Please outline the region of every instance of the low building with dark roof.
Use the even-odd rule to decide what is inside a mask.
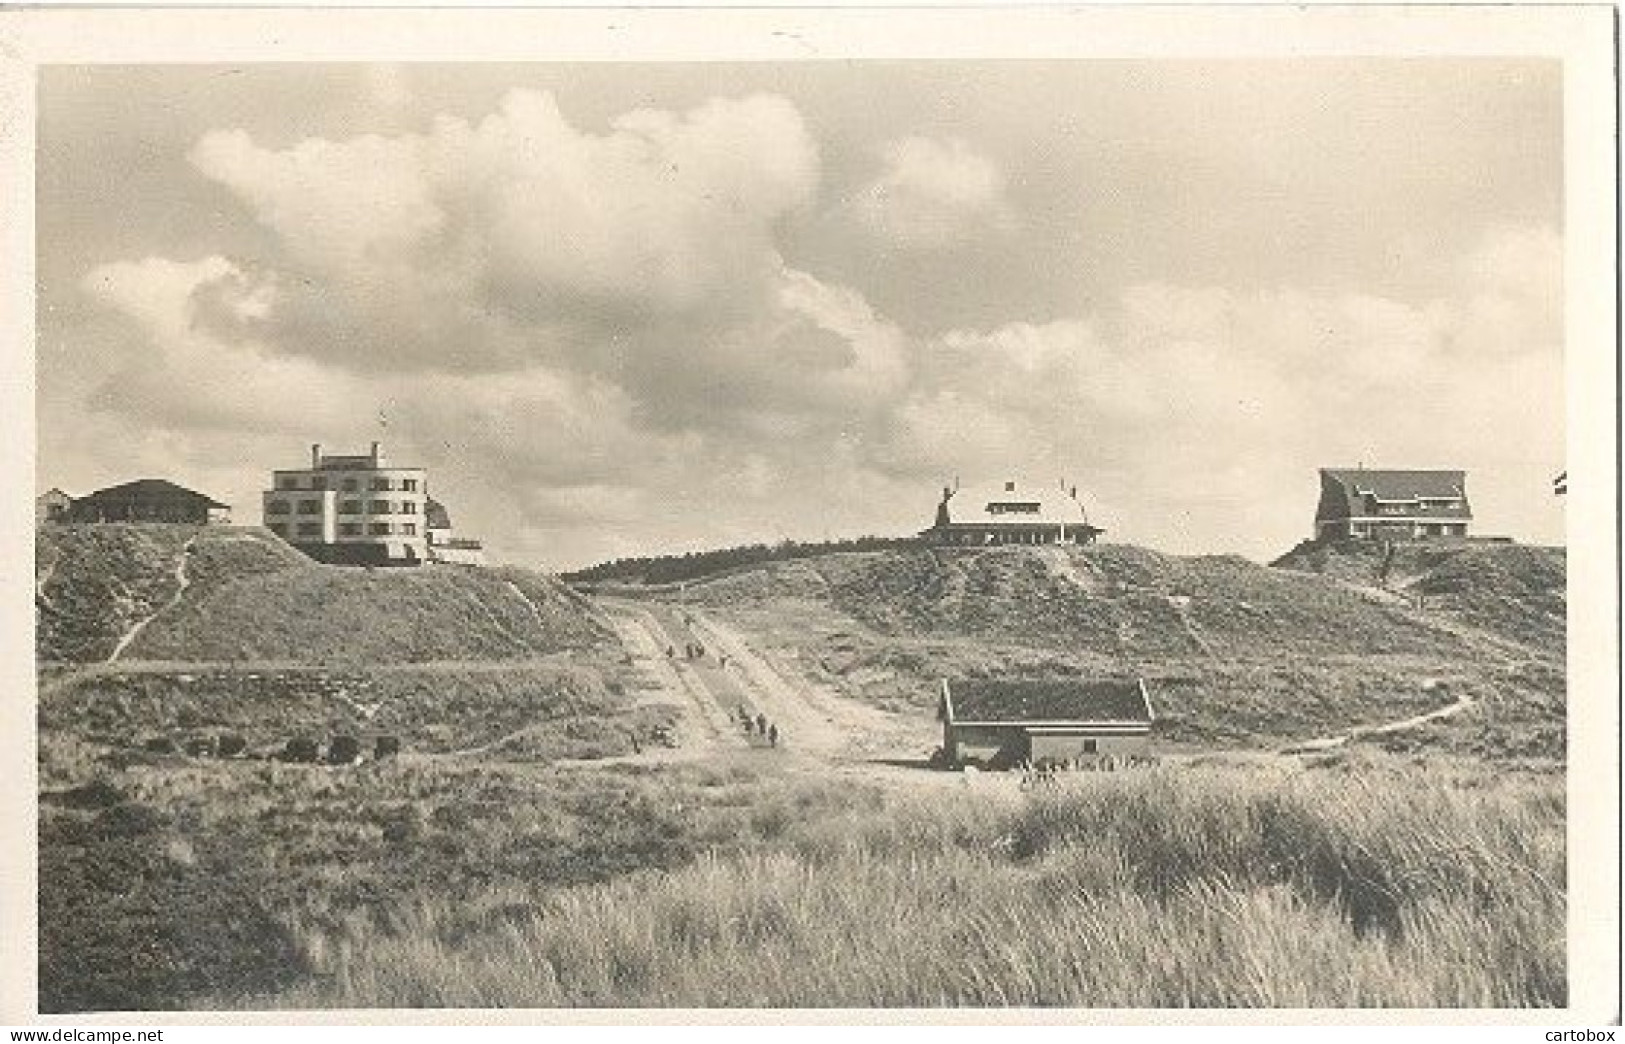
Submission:
[[[1075,487],[1059,483],[1054,487],[1031,486],[1012,480],[1004,482],[1001,488],[944,488],[933,526],[921,533],[926,542],[942,545],[979,546],[1007,544],[1064,544],[1093,542],[1105,531],[1092,522]]]
[[[1371,538],[1390,539],[1465,538],[1473,518],[1465,490],[1465,471],[1455,470],[1356,469],[1321,469],[1321,493],[1315,517],[1315,539],[1324,540]]]
[[[195,524],[221,524],[230,522],[230,507],[207,496],[165,480],[148,478],[116,485],[73,500],[58,517],[66,522],[149,522]]]
[[[1105,758],[1120,761],[1147,754],[1153,716],[1149,695],[1142,680],[1135,678],[1059,678],[943,680],[940,691],[938,717],[943,726],[943,752],[948,764],[1003,768],[1025,763],[1044,764],[1097,761]]]

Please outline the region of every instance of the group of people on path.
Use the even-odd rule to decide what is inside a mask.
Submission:
[[[703,644],[696,642],[690,642],[685,644],[683,651],[684,658],[691,661],[705,659],[707,651]],[[719,667],[726,669],[730,660],[729,654],[720,654],[717,659]],[[666,656],[670,659],[675,659],[678,651],[674,645],[668,645],[666,649]]]
[[[764,714],[758,713],[753,717],[744,705],[739,706],[738,717],[747,737],[753,736],[767,741],[768,745],[777,748],[780,736],[778,726],[768,720]],[[704,661],[707,655],[707,648],[697,640],[683,643],[682,656],[689,661]],[[729,654],[721,653],[716,658],[719,668],[727,669],[731,661]],[[664,652],[669,660],[676,660],[678,653],[676,644],[668,644]],[[684,622],[692,626],[694,622],[693,618],[685,615]]]
[[[766,739],[771,747],[776,747],[779,739],[779,730],[776,724],[772,723],[766,718],[765,714],[759,713],[753,718],[746,707],[741,705],[738,710],[738,716],[747,736],[754,734],[758,737]]]

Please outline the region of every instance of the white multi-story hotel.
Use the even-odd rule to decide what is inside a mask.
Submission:
[[[312,446],[310,468],[273,471],[273,488],[263,493],[264,523],[271,531],[319,561],[344,564],[414,565],[428,561],[427,479],[424,468],[392,466],[385,461],[379,442],[373,442],[367,455],[323,455],[320,444]]]

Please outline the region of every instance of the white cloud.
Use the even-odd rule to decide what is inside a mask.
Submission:
[[[1007,198],[1004,174],[992,160],[974,151],[967,143],[959,139],[941,140],[925,137],[908,137],[889,143],[884,150],[882,171],[856,194],[853,205],[858,217],[885,240],[908,248],[937,249],[971,243],[990,233],[1009,231],[1014,225],[1014,209]]]
[[[514,90],[496,112],[475,123],[442,116],[428,134],[366,135],[338,142],[311,139],[281,151],[260,147],[242,130],[206,134],[190,155],[199,171],[234,191],[276,237],[297,270],[262,333],[281,340],[285,350],[318,352],[365,368],[431,365],[448,342],[465,345],[464,365],[516,366],[522,357],[584,354],[605,329],[677,319],[701,325],[763,299],[781,264],[773,242],[774,223],[810,199],[817,180],[817,151],[793,105],[769,95],[713,100],[683,115],[641,109],[616,119],[607,134],[592,134],[569,125],[551,95]]]
[[[103,265],[89,272],[81,285],[93,297],[123,315],[139,335],[129,354],[111,359],[88,394],[92,407],[149,415],[166,427],[293,432],[301,427],[334,425],[348,414],[354,389],[344,377],[311,360],[267,354],[249,345],[224,343],[198,324],[199,304],[205,296],[220,300],[227,310],[249,315],[263,307],[263,288],[246,285],[240,268],[224,258],[210,257],[188,264],[157,258]]]
[[[340,143],[311,138],[281,152],[260,148],[244,130],[210,132],[190,151],[190,161],[204,175],[227,186],[250,207],[259,223],[275,231],[291,259],[325,275],[346,274],[360,266],[392,263],[440,231],[447,219],[424,176],[424,142],[414,137],[387,138],[370,134]]]
[[[474,122],[442,116],[427,133],[305,141],[281,151],[258,146],[242,131],[209,133],[191,153],[198,170],[234,191],[286,250],[286,265],[252,276],[258,291],[253,307],[203,310],[219,334],[361,372],[555,370],[613,380],[635,397],[647,420],[670,426],[801,430],[813,414],[839,407],[860,410],[900,384],[907,369],[899,333],[872,314],[859,294],[784,267],[775,238],[778,222],[812,201],[818,184],[818,151],[795,107],[775,95],[712,100],[682,114],[645,109],[625,113],[596,135],[570,125],[551,95],[514,90],[491,115]]]
[[[1227,545],[1262,556],[1306,534],[1316,467],[1352,464],[1465,467],[1483,497],[1480,514],[1488,531],[1550,531],[1550,510],[1538,500],[1541,475],[1560,469],[1563,455],[1561,329],[1547,304],[1554,293],[1555,236],[1539,232],[1511,237],[1496,233],[1462,265],[1459,284],[1439,299],[1415,304],[1369,295],[1291,290],[1264,293],[1154,284],[1128,287],[1104,313],[1090,318],[950,332],[920,351],[919,374],[875,462],[922,485],[959,473],[968,481],[996,479],[1008,471],[1068,475],[1121,507],[1123,516],[1106,522],[1120,539],[1189,551]],[[1508,490],[1535,484],[1525,496]]]

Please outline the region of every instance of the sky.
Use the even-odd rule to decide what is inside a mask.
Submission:
[[[342,454],[381,440],[391,461],[428,467],[430,489],[495,559],[561,570],[611,558],[753,542],[912,533],[930,524],[944,483],[1075,484],[1107,538],[1181,554],[1236,553],[1267,561],[1310,534],[1320,467],[1465,468],[1479,532],[1561,544],[1564,515],[1549,480],[1564,468],[1562,81],[1552,60],[1390,59],[46,67],[38,85],[37,485],[77,494],[136,477],[165,477],[234,505],[237,521],[255,524],[272,469],[303,466],[313,442]]]

